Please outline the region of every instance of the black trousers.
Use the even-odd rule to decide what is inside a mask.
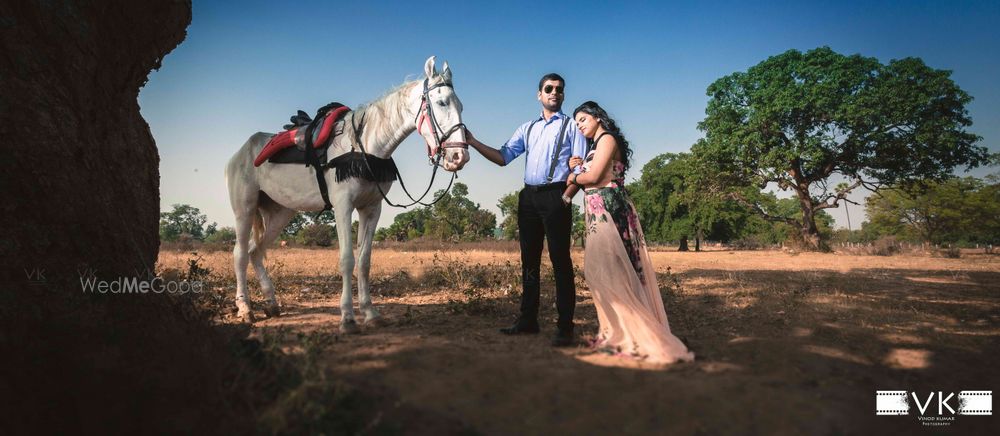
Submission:
[[[576,298],[573,268],[570,251],[572,220],[571,205],[566,205],[561,198],[566,185],[557,183],[538,187],[526,186],[519,194],[518,217],[522,270],[522,281],[523,289],[521,305],[521,322],[537,322],[540,296],[540,266],[543,242],[547,240],[550,259],[553,266],[556,284],[556,303],[558,314],[558,327],[561,332],[572,332]]]

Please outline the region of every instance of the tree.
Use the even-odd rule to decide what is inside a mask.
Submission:
[[[475,240],[483,238],[492,238],[496,223],[496,216],[491,212],[481,209],[480,205],[468,199],[468,187],[462,183],[455,183],[450,192],[438,191],[434,194],[434,198],[441,198],[430,207],[419,208],[396,216],[392,225],[388,228],[376,231],[376,240],[388,239],[402,241],[423,236],[428,236],[443,240]]]
[[[949,179],[941,182],[933,181],[884,189],[878,194],[867,198],[866,209],[870,222],[870,226],[882,235],[890,235],[909,240],[930,242],[935,244],[950,243],[973,243],[994,244],[1000,241],[1000,184],[989,184],[984,180],[971,177]]]
[[[453,239],[474,240],[492,237],[496,222],[496,216],[491,212],[482,210],[479,204],[475,203],[468,199],[468,186],[462,183],[455,183],[449,192],[438,191],[434,198],[440,198],[431,208],[431,220],[426,223],[425,234],[443,240]]]
[[[574,203],[571,203],[571,218],[572,222],[571,233],[571,245],[585,245],[586,235],[587,230],[586,226],[585,217],[580,207]]]
[[[205,242],[230,244],[236,241],[235,229],[232,227],[223,227],[216,230],[215,227],[210,226],[210,230],[206,231]]]
[[[518,223],[517,219],[519,198],[519,190],[515,190],[505,195],[499,199],[497,205],[504,219],[500,225],[502,232],[502,238],[509,240],[516,240],[518,237]]]
[[[887,64],[858,55],[844,56],[824,47],[802,53],[794,49],[770,58],[744,72],[738,72],[715,81],[708,89],[707,117],[698,125],[707,135],[691,149],[704,166],[700,173],[712,176],[717,188],[762,213],[766,212],[731,187],[757,186],[760,190],[772,183],[795,194],[802,212],[801,220],[784,220],[797,227],[808,248],[820,249],[821,242],[815,218],[818,211],[839,206],[856,187],[872,189],[923,179],[941,180],[949,176],[956,166],[977,167],[988,159],[986,148],[976,145],[981,138],[964,130],[972,124],[965,106],[973,99],[951,80],[949,71],[932,69],[917,58],[894,59]],[[831,187],[831,179],[847,181]]]
[[[431,218],[431,214],[429,208],[418,208],[400,214],[395,217],[393,223],[387,228],[379,229],[376,233],[376,240],[383,240],[404,241],[422,236],[424,233],[426,224]]]
[[[667,153],[655,157],[643,167],[641,177],[627,188],[637,208],[644,231],[648,240],[660,242],[679,241],[679,251],[689,251],[688,240],[695,239],[695,250],[700,250],[701,240],[708,239],[726,242],[739,236],[741,229],[751,214],[747,208],[715,193],[703,186],[699,177],[692,173],[697,170],[692,155],[684,153],[679,154]]]
[[[686,204],[680,201],[680,193],[684,188],[684,171],[681,155],[666,153],[657,156],[643,166],[640,178],[627,188],[637,209],[646,239],[653,242],[663,242],[677,240],[677,229],[688,225],[677,222],[688,218]]]
[[[326,224],[308,224],[300,229],[295,237],[297,243],[306,246],[317,246],[326,247],[331,246],[336,239],[336,231],[333,226]]]
[[[282,230],[281,239],[289,239],[295,237],[304,227],[313,224],[335,224],[335,218],[332,210],[327,210],[318,215],[318,220],[316,214],[312,212],[298,212]]]
[[[161,212],[160,216],[159,231],[161,241],[177,241],[183,235],[188,235],[192,238],[198,240],[203,240],[205,236],[205,231],[204,226],[207,220],[206,216],[200,212],[198,208],[185,204],[173,204],[171,212]]]

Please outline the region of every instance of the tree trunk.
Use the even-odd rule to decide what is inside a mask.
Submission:
[[[678,251],[689,251],[688,242],[687,243],[687,238],[688,237],[684,236],[680,238],[680,242],[679,246]]]
[[[696,252],[700,252],[700,244],[702,237],[702,231],[699,229],[696,234],[695,239],[695,250]]]
[[[819,233],[815,221],[815,210],[810,199],[799,199],[802,204],[803,216],[801,224],[800,233],[801,240],[804,249],[812,251],[820,251],[823,249]]]

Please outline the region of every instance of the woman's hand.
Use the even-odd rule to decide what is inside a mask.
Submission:
[[[571,156],[570,160],[569,161],[569,167],[572,171],[573,170],[577,167],[583,164],[583,160],[581,157],[577,156]]]
[[[578,180],[579,174],[573,173],[571,172],[568,176],[566,182],[567,186],[574,186],[582,187],[582,183],[581,185]]]

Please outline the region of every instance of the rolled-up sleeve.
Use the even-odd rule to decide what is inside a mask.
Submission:
[[[506,165],[525,152],[525,140],[524,136],[526,127],[526,124],[517,128],[512,136],[504,145],[500,147],[499,151],[503,158]]]

